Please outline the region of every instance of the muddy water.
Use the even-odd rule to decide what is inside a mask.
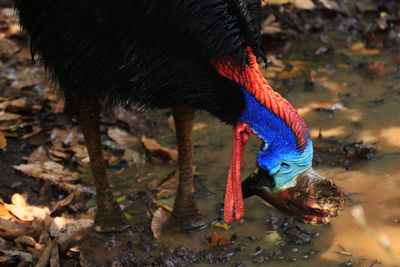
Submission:
[[[400,98],[399,89],[393,90],[400,80],[398,70],[373,80],[362,76],[363,70],[358,68],[361,62],[383,60],[386,66],[391,68],[400,67],[390,63],[390,58],[397,52],[391,51],[375,56],[356,55],[347,48],[336,48],[335,57],[330,56],[316,57],[312,55],[317,47],[313,44],[305,43],[298,45],[283,58],[283,62],[296,61],[301,74],[289,82],[272,79],[273,86],[283,93],[288,100],[297,108],[308,124],[314,139],[318,136],[344,138],[348,141],[376,142],[379,150],[372,160],[357,163],[351,166],[353,170],[346,170],[340,166],[331,166],[323,162],[313,167],[323,175],[332,178],[349,194],[346,210],[328,226],[309,226],[299,223],[298,226],[314,233],[310,244],[300,245],[290,244],[282,234],[267,226],[265,221],[273,215],[283,219],[281,214],[255,197],[245,200],[246,217],[240,222],[233,222],[230,231],[209,227],[202,231],[189,235],[172,233],[167,230],[163,231],[160,244],[170,249],[186,244],[198,252],[209,247],[203,241],[214,231],[229,239],[236,232],[238,243],[245,248],[232,258],[225,266],[241,263],[254,267],[261,259],[253,254],[258,246],[268,251],[281,250],[283,256],[268,260],[260,265],[277,266],[349,266],[377,266],[381,263],[392,267],[396,261],[382,247],[377,240],[382,233],[388,236],[395,255],[400,256],[400,162]],[[204,113],[197,113],[194,135],[195,144],[196,186],[198,202],[207,222],[211,222],[220,216],[217,206],[223,199],[231,150],[232,129]],[[163,177],[174,168],[161,167],[139,162],[127,169],[124,173],[112,176],[115,190],[128,193],[133,189],[148,190],[145,183],[137,184],[136,178],[145,176]],[[166,111],[158,111],[147,114],[151,120],[161,121],[161,127],[155,127],[151,133],[160,143],[173,148],[176,136],[168,127],[164,115]],[[243,178],[249,175],[255,167],[256,152],[259,147],[259,141],[252,136],[247,145],[242,173]],[[363,207],[370,231],[369,234],[359,226],[351,214],[351,208],[357,204]],[[333,113],[314,111],[314,105],[322,102],[343,103],[344,107]],[[138,207],[127,210],[137,218],[144,215],[145,209]],[[310,74],[315,82],[314,86],[305,86],[304,80],[310,79]],[[172,206],[172,198],[165,201]],[[351,93],[347,98],[339,95]],[[130,178],[122,181],[121,176]],[[144,156],[144,152],[140,151],[140,156]],[[138,254],[146,254],[138,250]],[[198,266],[206,265],[201,262]]]

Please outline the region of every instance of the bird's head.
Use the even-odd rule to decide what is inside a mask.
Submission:
[[[289,206],[295,216],[307,211],[294,197],[301,194],[304,198],[302,200],[319,197],[303,188],[296,187],[300,179],[315,185],[314,172],[310,171],[313,157],[313,147],[309,131],[304,121],[290,103],[271,88],[261,73],[255,57],[248,48],[248,62],[243,66],[235,66],[232,61],[219,62],[215,65],[219,74],[235,82],[243,92],[245,103],[243,112],[234,126],[233,149],[225,198],[224,218],[228,223],[232,222],[234,210],[236,220],[240,219],[244,214],[240,173],[244,148],[249,134],[252,133],[261,139],[262,143],[257,156],[257,174],[250,177],[257,177],[253,183],[245,183],[248,187],[243,188],[245,197],[255,193],[271,203],[269,196],[274,196],[275,201],[273,205],[282,208],[275,203],[285,202],[285,206]],[[330,195],[334,191],[333,197],[337,203],[343,203],[343,195],[332,182],[332,187],[324,187],[322,192]],[[343,204],[338,205],[329,209],[339,210]],[[289,197],[281,192],[291,192]],[[316,210],[322,208],[314,205]],[[265,192],[265,194],[258,193],[261,191]],[[260,178],[263,174],[265,178]]]

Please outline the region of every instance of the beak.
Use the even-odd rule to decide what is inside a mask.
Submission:
[[[295,186],[277,191],[276,192],[274,179],[268,172],[258,167],[252,175],[242,182],[243,199],[253,195],[257,195],[277,209],[290,216],[296,219],[306,223],[315,225],[328,223],[343,210],[345,203],[345,199],[342,192],[333,181],[320,175],[311,168],[297,176]]]

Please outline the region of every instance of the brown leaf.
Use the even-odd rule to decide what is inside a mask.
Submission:
[[[3,103],[7,112],[13,113],[17,112],[16,113],[23,111],[27,110],[26,109],[27,100],[26,97],[22,97],[24,98],[20,98],[8,101]]]
[[[120,145],[129,146],[133,145],[137,143],[138,139],[137,137],[132,135],[127,132],[116,127],[109,127],[107,131],[107,135],[113,140]]]
[[[60,217],[55,217],[50,227],[50,235],[54,237],[58,236],[58,244],[60,244],[61,248],[65,250],[65,246],[69,241],[79,237],[90,228],[94,225],[94,220],[90,219],[76,219]]]
[[[395,56],[391,58],[391,62],[394,64],[400,64],[400,56]]]
[[[163,225],[166,221],[167,220],[167,216],[164,211],[163,208],[159,208],[154,212],[153,217],[151,223],[151,229],[153,233],[154,238],[157,239],[160,237]]]
[[[74,198],[74,193],[71,193],[70,195],[63,199],[57,202],[53,208],[50,213],[52,214],[53,213],[57,210],[65,206],[66,206],[71,203]]]
[[[28,163],[44,162],[49,160],[49,156],[48,158],[46,149],[42,146],[40,146],[34,150],[31,154],[28,159]]]
[[[41,221],[45,221],[46,217],[50,215],[49,209],[47,207],[41,208],[43,207],[29,206],[22,206],[11,204],[4,204],[9,211],[11,213],[20,220],[26,222],[31,222],[36,218]]]
[[[54,129],[51,134],[50,139],[52,143],[55,150],[59,150],[62,151],[66,149],[64,148],[72,147],[78,144],[78,133],[74,129],[66,130]]]
[[[129,111],[121,107],[114,109],[114,115],[116,119],[124,122],[128,124],[131,128],[135,129],[139,129],[140,127],[140,121],[136,115]]]
[[[71,157],[71,154],[67,152],[55,150],[53,149],[51,149],[49,150],[51,159],[56,161],[65,160],[66,160]]]
[[[18,120],[21,116],[22,115],[11,113],[2,113],[4,114],[0,114],[0,121],[13,121]]]
[[[28,262],[31,263],[32,261],[32,255],[30,253],[18,251],[10,250],[4,250],[0,249],[0,252],[4,254],[4,256],[8,256],[12,258],[16,256],[21,258],[24,262]]]
[[[1,203],[0,204],[0,218],[2,218],[8,220],[12,218],[13,217],[9,212],[7,208]]]
[[[370,78],[381,76],[383,76],[384,72],[384,61],[376,61],[368,66],[365,70],[363,74],[365,77]]]
[[[213,247],[226,244],[229,240],[225,238],[224,238],[216,233],[217,232],[213,232],[211,239],[210,247]]]
[[[17,237],[14,241],[14,242],[19,243],[23,245],[34,247],[38,244],[37,243],[35,239],[33,237],[24,235],[24,236]]]
[[[144,135],[140,138],[145,148],[151,155],[151,157],[155,157],[163,162],[171,164],[177,161],[178,157],[178,153],[176,150],[163,147],[159,144],[158,144],[156,140],[150,138],[146,138]]]
[[[17,166],[13,166],[13,168],[22,172],[27,175],[37,178],[48,180],[55,182],[62,182],[60,181],[71,182],[75,181],[79,178],[78,173],[69,171],[69,170],[64,168],[62,165],[52,161],[47,161],[42,164],[38,163],[30,164],[21,164]]]
[[[31,133],[26,134],[21,137],[21,139],[25,139],[29,138],[38,134],[42,131],[42,128],[38,126],[33,126],[33,129]]]
[[[3,149],[7,147],[7,141],[3,134],[0,132],[0,149]]]
[[[21,195],[17,193],[15,193],[11,198],[11,203],[18,206],[26,207],[27,205],[25,198]]]
[[[19,48],[14,42],[8,39],[4,38],[3,38],[1,39],[0,40],[0,56],[1,58],[6,57],[10,57],[16,53],[17,51],[18,53]]]

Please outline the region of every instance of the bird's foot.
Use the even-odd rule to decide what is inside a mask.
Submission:
[[[97,198],[97,208],[95,220],[95,226],[94,228],[95,232],[107,234],[107,233],[130,232],[130,226],[127,221],[127,220],[120,207],[113,196],[111,190],[106,190],[102,192],[98,191]]]
[[[197,231],[205,228],[208,225],[203,220],[201,213],[194,199],[187,199],[184,201],[179,201],[176,198],[177,203],[174,206],[174,208],[169,218],[168,223],[168,228],[172,230],[178,232],[188,232]]]

